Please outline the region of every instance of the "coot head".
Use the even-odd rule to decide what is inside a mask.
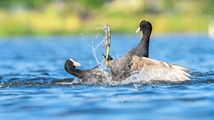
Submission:
[[[152,31],[152,27],[151,23],[145,20],[140,20],[139,22],[139,26],[137,30],[135,31],[137,32],[142,31],[142,32],[146,31],[150,31],[151,32]]]
[[[81,64],[75,61],[71,58],[67,60],[66,61],[64,67],[67,72],[72,73],[76,68],[76,66],[81,66]]]

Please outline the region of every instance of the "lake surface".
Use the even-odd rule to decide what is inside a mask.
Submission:
[[[151,37],[150,46],[150,58],[170,63],[177,64],[187,67],[191,70],[191,81],[179,83],[166,83],[162,82],[158,83],[130,84],[121,86],[101,86],[81,84],[70,84],[76,78],[67,73],[64,69],[64,63],[66,59],[72,58],[81,63],[80,69],[89,69],[99,64],[103,64],[103,59],[101,54],[105,52],[100,42],[103,40],[103,34],[98,34],[94,35],[59,36],[41,37],[36,37],[32,36],[22,37],[14,37],[0,38],[0,120],[16,120],[20,119],[24,120],[53,119],[51,120],[92,119],[105,119],[103,120],[116,119],[170,119],[176,120],[185,119],[203,120],[207,119],[214,120],[214,40],[212,40],[205,34],[175,34],[155,35]],[[113,34],[112,38],[110,55],[115,58],[123,56],[129,49],[137,45],[141,38],[140,34],[127,35],[121,34]]]

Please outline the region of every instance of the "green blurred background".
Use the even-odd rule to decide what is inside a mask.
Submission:
[[[153,25],[153,33],[171,33],[180,32],[184,33],[197,32],[207,32],[209,22],[214,18],[214,0],[0,0],[0,36],[8,36],[31,35],[55,35],[78,34],[82,33],[86,29],[91,27],[96,23],[100,22],[104,24],[109,24],[113,33],[134,33],[138,26],[139,19],[144,19],[150,21]],[[94,30],[90,30],[87,32],[92,33],[97,32]]]

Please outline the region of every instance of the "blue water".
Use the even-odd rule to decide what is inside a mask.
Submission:
[[[94,35],[60,36],[40,37],[31,36],[23,37],[14,37],[0,38],[0,120],[16,120],[20,119],[24,120],[35,119],[69,120],[74,119],[102,119],[106,120],[113,119],[171,119],[175,120],[186,119],[192,119],[196,120],[203,119],[214,119],[214,42],[205,34],[167,34],[163,35],[153,35],[150,42],[150,58],[171,63],[182,65],[191,69],[191,81],[179,83],[166,83],[162,82],[158,83],[132,84],[121,86],[101,86],[81,84],[69,84],[76,78],[67,73],[64,69],[64,64],[65,60],[71,57],[82,64],[79,68],[84,69],[88,69],[103,63],[101,54],[105,52],[100,43],[104,36]],[[141,38],[140,34],[127,35],[119,34],[112,35],[111,49],[110,53],[115,58],[120,57],[131,48],[138,44]],[[91,47],[97,47],[94,53]]]

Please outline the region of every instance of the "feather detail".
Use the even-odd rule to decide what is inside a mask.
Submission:
[[[147,79],[152,80],[162,80],[177,81],[181,81],[190,80],[189,77],[190,75],[186,72],[188,69],[184,67],[177,65],[172,64],[168,64],[164,62],[154,60],[144,57],[133,56],[132,59],[132,60],[130,63],[130,68],[129,72],[131,73],[137,70],[143,79],[145,75],[146,80]]]

